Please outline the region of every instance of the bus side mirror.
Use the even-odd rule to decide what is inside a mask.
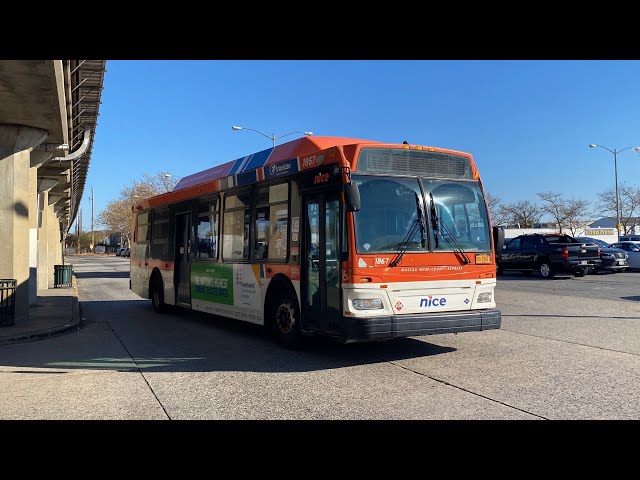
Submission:
[[[344,184],[345,201],[346,203],[346,208],[348,212],[355,212],[360,210],[360,195],[358,186],[354,183]]]

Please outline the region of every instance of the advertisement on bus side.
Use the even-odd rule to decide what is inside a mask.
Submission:
[[[193,262],[191,272],[191,293],[193,299],[251,309],[260,310],[260,288],[259,265],[237,264],[230,264],[222,265],[205,262]]]

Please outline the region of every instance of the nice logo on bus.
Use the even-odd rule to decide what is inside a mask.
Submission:
[[[431,295],[426,298],[422,298],[420,301],[420,307],[429,307],[433,306],[435,307],[442,306],[442,307],[446,306],[446,297],[440,297],[442,298],[435,297],[431,296]]]
[[[314,176],[314,184],[318,184],[325,183],[329,181],[329,174],[327,173],[320,173]]]

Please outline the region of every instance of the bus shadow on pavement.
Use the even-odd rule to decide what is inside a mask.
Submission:
[[[429,336],[401,338],[387,341],[343,344],[331,338],[309,337],[300,350],[285,349],[268,336],[263,326],[197,312],[175,310],[163,315],[154,314],[149,301],[130,300],[82,302],[81,309],[83,318],[77,331],[40,341],[0,348],[0,367],[11,367],[10,372],[24,376],[51,373],[63,374],[76,370],[107,370],[121,372],[190,373],[235,372],[277,373],[300,373],[329,370],[442,355],[455,352],[455,348],[429,343]],[[107,320],[97,318],[96,311],[106,312]]]
[[[88,278],[129,278],[131,272],[127,271],[112,271],[108,272],[102,271],[79,272],[74,271],[74,275],[79,279]]]
[[[619,298],[626,300],[636,301],[640,301],[640,296],[624,296]]]
[[[215,343],[224,344],[224,350],[230,355],[226,358],[219,358],[225,364],[233,358],[235,364],[232,369],[236,370],[271,372],[299,372],[337,368],[444,354],[454,352],[455,348],[445,347],[426,341],[424,336],[419,339],[410,337],[400,338],[385,341],[361,342],[344,344],[332,338],[321,336],[306,336],[300,349],[288,349],[281,346],[267,333],[263,326],[203,313],[178,310],[175,314],[180,317],[177,321],[192,322],[210,327]],[[248,343],[253,347],[247,348]]]

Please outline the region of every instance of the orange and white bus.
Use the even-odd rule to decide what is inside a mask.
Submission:
[[[150,298],[154,309],[161,314],[171,305],[264,325],[283,345],[294,346],[307,334],[329,335],[343,342],[385,340],[400,337],[499,329],[502,318],[493,298],[496,281],[495,250],[485,196],[479,173],[471,154],[439,148],[338,137],[305,137],[210,168],[181,179],[173,191],[147,199],[132,207],[131,290],[143,298]]]

